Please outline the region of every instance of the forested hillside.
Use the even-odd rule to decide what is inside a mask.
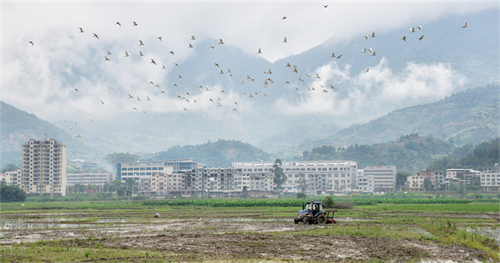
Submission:
[[[434,170],[442,170],[454,168],[474,169],[480,171],[485,167],[493,166],[496,163],[500,163],[500,138],[482,143],[473,147],[470,145],[456,148],[451,156],[435,159],[431,164],[427,166],[427,169]],[[466,153],[462,155],[459,153],[465,153]]]
[[[259,159],[265,161],[270,161],[273,159],[267,153],[247,143],[231,140],[218,140],[214,142],[208,142],[204,144],[194,145],[187,145],[182,147],[178,146],[171,147],[166,151],[146,155],[145,160],[160,160],[186,158],[191,158],[195,161],[207,165],[207,167],[230,167],[232,162],[239,161],[259,161]]]
[[[71,153],[73,157],[78,156],[89,156],[90,154],[85,151],[85,147],[83,143],[61,129],[56,127],[50,123],[41,119],[34,115],[18,109],[0,100],[1,114],[2,155],[0,167],[12,162],[19,164],[21,163],[21,148],[22,144],[30,139],[42,140],[45,138],[52,138],[62,142],[66,145],[67,151]]]
[[[499,96],[500,88],[497,84],[465,90],[437,102],[400,109],[364,124],[355,125],[326,136],[321,139],[305,141],[295,148],[302,151],[323,145],[344,146],[358,144],[393,142],[402,134],[412,134],[417,133],[422,136],[431,136],[443,139],[452,139],[455,145],[476,144],[498,137],[500,114],[500,100]]]

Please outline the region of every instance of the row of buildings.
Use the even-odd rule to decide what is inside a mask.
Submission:
[[[424,181],[429,180],[436,189],[444,187],[446,188],[452,185],[458,186],[459,185],[466,185],[471,184],[471,180],[475,178],[479,180],[483,191],[496,191],[500,190],[500,167],[497,162],[493,167],[484,167],[482,172],[471,169],[447,169],[445,174],[441,171],[435,171],[425,170],[418,172],[413,176],[409,176],[407,179],[407,185],[410,190],[422,190],[424,187]]]
[[[117,179],[124,182],[130,177],[140,185],[140,192],[149,195],[197,196],[202,197],[207,195],[224,197],[237,196],[243,193],[268,193],[279,190],[285,194],[301,192],[299,185],[305,181],[305,192],[312,194],[328,194],[346,192],[357,192],[366,193],[396,191],[396,176],[397,170],[395,166],[370,166],[360,169],[355,161],[345,160],[315,161],[282,161],[281,167],[287,178],[286,182],[278,190],[273,181],[273,162],[233,162],[231,167],[223,168],[209,168],[190,159],[182,159],[129,163],[117,163],[117,173],[106,172],[78,173],[66,174],[66,148],[62,143],[53,139],[41,141],[32,139],[22,145],[22,163],[18,170],[7,172],[5,178],[11,184],[17,185],[27,193],[57,194],[66,195],[66,188],[77,184],[90,185],[103,185]],[[483,189],[489,191],[498,190],[500,183],[500,172],[497,163],[495,167],[486,167],[483,172],[466,169],[448,169],[445,176],[442,171],[421,171],[407,178],[407,186],[414,190],[422,190],[425,179],[429,180],[436,186],[480,176]],[[72,161],[83,167],[95,167],[99,164],[82,160]]]

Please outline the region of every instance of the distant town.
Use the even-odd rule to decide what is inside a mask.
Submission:
[[[78,159],[67,161],[66,148],[62,142],[52,139],[42,141],[31,139],[22,145],[22,164],[18,169],[5,172],[1,178],[3,184],[16,185],[27,194],[59,195],[66,196],[70,188],[78,185],[86,187],[85,192],[110,192],[110,185],[118,184],[131,185],[131,194],[154,198],[191,197],[264,197],[302,193],[313,195],[326,195],[356,193],[382,194],[397,191],[448,190],[469,185],[474,181],[480,182],[481,191],[498,191],[500,184],[500,167],[497,163],[490,167],[484,167],[482,171],[461,168],[439,171],[421,170],[410,176],[401,184],[397,183],[397,167],[383,165],[358,167],[356,160],[288,161],[283,159],[280,166],[286,178],[279,188],[275,181],[275,162],[233,162],[231,167],[208,167],[191,159],[178,159],[128,163],[117,163],[116,172],[106,171],[85,172],[89,168],[103,167],[102,163]],[[67,166],[77,167],[80,171],[67,173]]]

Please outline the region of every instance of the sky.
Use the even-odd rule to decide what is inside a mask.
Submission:
[[[266,117],[266,112],[259,112],[259,104],[264,94],[260,92],[258,100],[249,100],[240,92],[225,88],[223,83],[200,84],[219,94],[203,92],[196,87],[181,95],[190,101],[177,99],[173,84],[183,79],[176,80],[179,70],[174,63],[180,65],[201,55],[198,49],[188,48],[189,43],[200,49],[197,43],[204,43],[203,49],[208,50],[212,44],[216,52],[220,47],[219,38],[230,54],[242,53],[245,57],[260,59],[270,63],[299,55],[325,43],[334,45],[360,39],[372,33],[383,34],[397,30],[407,32],[409,27],[427,25],[447,16],[473,15],[486,10],[498,9],[498,1],[469,2],[461,1],[393,1],[389,2],[371,1],[300,2],[294,1],[261,2],[257,1],[175,2],[155,1],[146,3],[138,2],[61,1],[57,2],[32,1],[28,2],[2,1],[2,100],[46,120],[57,122],[75,115],[90,119],[117,117],[124,113],[139,112],[177,115],[191,113],[227,118],[236,111]],[[397,106],[386,106],[396,100],[440,99],[463,87],[466,80],[449,65],[437,62],[430,64],[409,63],[400,73],[388,68],[389,61],[380,55],[378,62],[369,69],[371,74],[351,73],[349,65],[343,66],[333,63],[319,65],[309,73],[320,73],[321,79],[310,78],[309,84],[313,87],[330,86],[332,78],[355,87],[347,93],[323,92],[310,93],[291,99],[273,94],[272,104],[278,113],[284,116],[330,115],[341,116],[355,109],[372,109],[376,105],[387,112]],[[209,99],[221,96],[227,111],[222,115]],[[206,77],[202,73],[183,69],[189,77],[201,83]],[[160,103],[145,105],[142,101],[154,100],[163,95]],[[133,104],[122,103],[129,93],[135,98]],[[144,88],[151,82],[162,85],[152,94],[153,85]],[[236,72],[234,82],[241,81]],[[369,92],[374,86],[378,87],[376,92]],[[139,50],[144,53],[144,57],[138,57]],[[293,92],[293,85],[285,86]],[[130,57],[125,57],[125,51],[130,52]],[[198,104],[192,103],[195,96]]]

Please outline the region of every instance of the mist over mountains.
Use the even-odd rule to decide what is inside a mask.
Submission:
[[[144,54],[157,54],[167,67],[164,71],[137,57],[130,58],[130,68],[123,68],[122,52],[128,44],[137,46],[135,37],[128,43],[106,43],[104,47],[80,44],[73,32],[52,33],[66,41],[75,42],[76,47],[51,60],[47,76],[58,83],[53,95],[45,97],[27,92],[30,84],[26,83],[26,99],[4,98],[6,104],[2,104],[2,164],[7,156],[14,156],[18,146],[28,137],[43,138],[44,132],[65,142],[74,157],[100,158],[111,152],[163,152],[173,146],[196,145],[220,139],[242,141],[271,153],[295,154],[323,144],[340,146],[344,145],[387,142],[401,135],[417,132],[422,135],[432,135],[443,139],[452,138],[458,143],[477,143],[498,134],[498,95],[498,48],[498,10],[489,10],[472,15],[450,15],[428,23],[407,25],[411,27],[422,26],[422,31],[410,34],[407,28],[376,33],[375,38],[346,41],[334,37],[323,43],[300,54],[277,60],[273,63],[229,44],[217,45],[217,39],[200,39],[189,55],[177,61],[179,68],[173,65],[173,57],[163,48],[160,53],[158,43],[145,45]],[[30,112],[47,120],[60,129],[50,128],[37,124],[25,129],[5,129],[8,104],[26,111],[41,100],[50,103],[47,109],[55,107],[60,111],[56,114],[46,113],[42,106]],[[99,49],[108,50],[117,55],[111,63],[105,64]],[[14,128],[25,120],[26,116],[12,115],[9,122]],[[13,52],[8,58],[16,61],[29,55],[16,50],[6,50]],[[89,108],[64,106],[69,104],[82,105],[90,101],[94,104]],[[364,48],[376,50],[376,56],[360,52]],[[70,59],[82,56],[87,59],[76,63]],[[461,28],[464,20],[469,20],[469,28]],[[343,56],[339,59],[330,57],[332,53]],[[27,76],[33,70],[25,64]],[[406,45],[401,39],[405,34],[408,38]],[[293,72],[293,65],[297,66],[297,73]],[[442,99],[442,104],[431,104]],[[270,68],[273,74],[264,74]],[[421,35],[425,35],[422,41],[417,40]],[[83,139],[75,139],[78,133]],[[50,91],[41,90],[40,95]],[[177,96],[187,98],[189,103]],[[420,122],[411,122],[418,117]],[[435,107],[443,111],[438,114]]]

